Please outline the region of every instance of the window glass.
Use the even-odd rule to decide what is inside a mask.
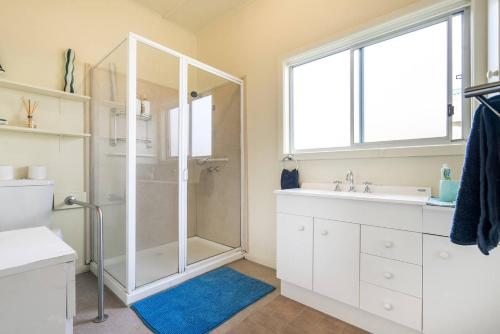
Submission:
[[[463,15],[459,14],[452,17],[452,103],[454,107],[454,114],[452,120],[452,139],[462,139],[462,109],[463,93],[462,95],[463,88],[462,83],[463,79],[463,50],[462,52],[463,44],[463,25],[462,23]]]
[[[443,22],[363,48],[363,104],[364,142],[389,141],[411,139],[443,137],[447,136],[447,23]]]
[[[212,95],[199,98],[192,101],[191,106],[191,156],[196,157],[211,156],[212,154]]]
[[[293,140],[295,149],[300,150],[349,146],[350,142],[350,51],[345,51],[304,64],[292,68],[292,75],[293,81],[292,85],[293,131]]]

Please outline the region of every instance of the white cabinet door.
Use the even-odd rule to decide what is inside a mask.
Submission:
[[[314,261],[313,268],[314,276],[313,288],[315,292],[354,306],[359,306],[359,271],[360,237],[360,226],[357,224],[334,221],[330,220],[314,219]]]
[[[424,235],[423,250],[424,264],[423,275],[423,329],[425,334],[495,334],[500,333],[500,249],[493,250],[490,256],[485,256],[480,253],[476,246],[460,246],[452,244],[447,237]]]
[[[313,217],[298,216],[285,214],[277,214],[277,277],[288,282],[307,289],[312,289],[312,273],[313,251]]]

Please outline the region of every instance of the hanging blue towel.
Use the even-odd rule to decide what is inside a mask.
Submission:
[[[459,190],[450,238],[453,243],[464,245],[472,245],[477,244],[483,254],[488,255],[490,250],[496,247],[500,240],[500,118],[485,106],[481,106],[475,111],[472,127],[467,145],[461,183]],[[500,96],[496,96],[488,100],[495,109],[500,110]]]
[[[289,170],[285,169],[283,169],[281,175],[281,189],[290,189],[299,188],[299,174],[298,169]]]

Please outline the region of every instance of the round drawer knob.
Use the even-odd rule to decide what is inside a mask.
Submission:
[[[393,278],[393,274],[390,272],[384,272],[384,274],[383,274],[386,279],[390,279]]]
[[[328,235],[328,231],[324,230],[326,231],[322,231],[321,234],[323,236],[324,236]]]
[[[384,307],[385,310],[389,311],[393,309],[393,308],[392,304],[388,303],[384,303],[383,307]]]
[[[443,259],[447,259],[451,256],[450,255],[449,253],[445,251],[441,251],[440,253],[439,251],[439,257]]]
[[[305,229],[305,227],[304,226],[300,226],[298,229],[298,231],[304,231]]]
[[[394,245],[392,241],[387,241],[385,242],[384,243],[384,247],[387,248],[392,248]]]

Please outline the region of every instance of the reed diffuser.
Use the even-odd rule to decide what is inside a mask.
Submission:
[[[36,126],[33,121],[33,116],[36,109],[38,107],[39,101],[33,101],[30,99],[26,100],[23,96],[23,102],[27,115],[27,122],[28,128],[36,128]]]

